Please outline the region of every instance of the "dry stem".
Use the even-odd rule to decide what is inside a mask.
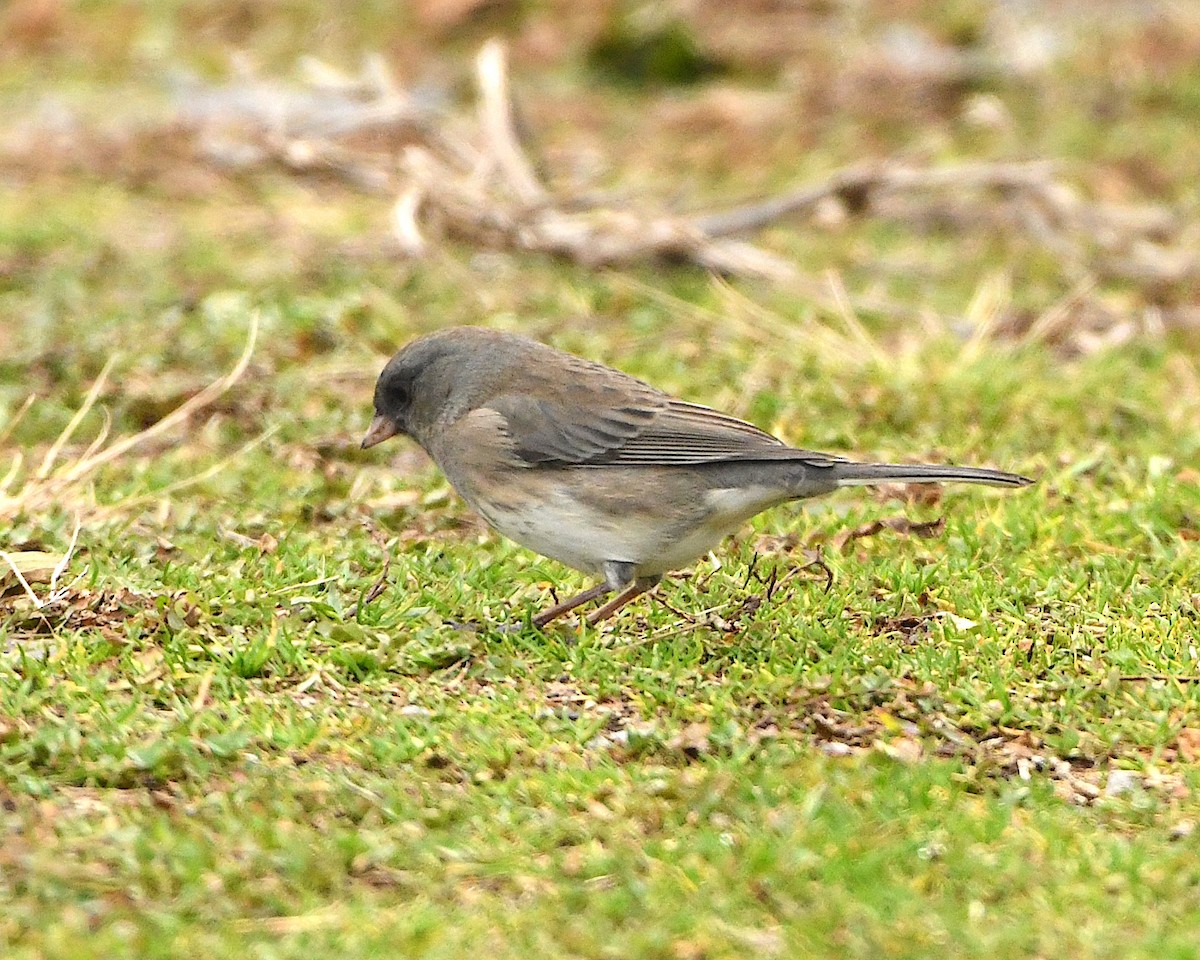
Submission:
[[[21,513],[36,513],[64,501],[101,467],[127,454],[185,421],[223,395],[239,381],[247,368],[257,340],[259,322],[257,314],[252,313],[246,344],[241,355],[229,373],[210,384],[149,427],[130,436],[108,443],[109,425],[107,419],[96,437],[82,454],[71,462],[60,463],[64,448],[101,395],[114,361],[110,359],[95,380],[77,411],[48,449],[38,469],[23,479],[11,494],[6,492],[18,479],[23,458],[19,452],[14,453],[11,466],[0,486],[0,519],[11,519]],[[137,497],[103,508],[105,514],[143,502],[145,498]],[[175,490],[200,478],[188,478],[171,487]],[[15,424],[11,421],[0,435],[7,437]],[[31,404],[27,402],[13,419],[19,418]],[[211,475],[211,469],[200,476]]]

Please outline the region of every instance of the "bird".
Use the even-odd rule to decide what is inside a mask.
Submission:
[[[539,628],[592,601],[608,598],[584,617],[592,625],[606,619],[658,583],[664,575],[706,554],[756,514],[783,503],[823,495],[844,487],[890,483],[962,482],[1012,488],[1033,483],[1028,477],[994,469],[963,466],[861,462],[830,454],[795,448],[750,423],[708,407],[678,399],[622,371],[559,350],[522,335],[476,326],[453,326],[421,337],[402,347],[384,366],[374,389],[374,416],[360,446],[366,450],[394,436],[408,436],[427,452],[462,499],[500,534],[531,550],[599,580],[596,585],[530,617]]]

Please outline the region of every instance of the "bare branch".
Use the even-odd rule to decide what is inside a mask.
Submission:
[[[1068,287],[1115,281],[1140,288],[1146,308],[1184,301],[1180,288],[1200,284],[1200,227],[1176,210],[1157,204],[1123,205],[1092,201],[1062,177],[1062,164],[1051,160],[923,166],[890,160],[854,164],[775,196],[714,210],[677,214],[661,200],[582,192],[568,195],[553,191],[530,142],[523,142],[503,43],[491,39],[474,61],[477,96],[473,112],[450,123],[434,94],[403,90],[380,57],[368,58],[355,76],[309,58],[301,64],[306,83],[295,85],[257,78],[246,68],[232,83],[216,86],[189,79],[176,84],[176,117],[169,126],[141,131],[145,136],[190,134],[196,154],[209,164],[240,170],[271,165],[297,175],[328,177],[358,192],[395,198],[390,226],[400,252],[414,258],[427,252],[433,227],[475,245],[544,253],[595,268],[650,261],[691,263],[722,275],[756,277],[800,289],[838,316],[868,303],[843,291],[832,297],[816,278],[806,277],[790,261],[755,244],[751,235],[776,223],[819,216],[826,210],[899,222],[910,228],[974,234],[991,232],[1035,245],[1054,259]],[[878,301],[878,310],[898,318],[926,312]],[[1186,312],[1163,308],[1161,325],[1186,324]],[[1012,326],[996,314],[989,327],[999,333]]]
[[[954,188],[1006,190],[1044,182],[1053,167],[1047,160],[1028,163],[1004,164],[966,164],[933,169],[914,168],[887,164],[878,164],[845,168],[818,182],[772,198],[723,211],[691,216],[691,222],[706,235],[713,237],[758,230],[785,217],[811,215],[822,201],[832,198],[841,199],[853,212],[869,208],[874,194],[888,192],[916,192]]]
[[[480,94],[479,119],[491,157],[495,160],[507,183],[522,202],[531,206],[543,203],[546,199],[546,191],[539,182],[521,148],[514,129],[512,105],[508,89],[506,52],[501,42],[493,38],[484,45],[476,59],[477,75]]]

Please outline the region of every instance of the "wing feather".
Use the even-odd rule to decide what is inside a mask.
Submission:
[[[613,385],[605,384],[590,390],[589,378],[581,378],[572,391],[570,404],[513,393],[494,397],[486,404],[503,416],[517,456],[529,465],[606,467],[611,466],[685,466],[736,460],[803,460],[817,464],[833,464],[842,458],[793,448],[749,423],[706,407],[676,400],[632,378]]]

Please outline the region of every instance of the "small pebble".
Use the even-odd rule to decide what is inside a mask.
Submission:
[[[1141,775],[1135,771],[1127,770],[1113,770],[1109,774],[1105,790],[1105,797],[1118,797],[1131,791],[1141,784]]]

